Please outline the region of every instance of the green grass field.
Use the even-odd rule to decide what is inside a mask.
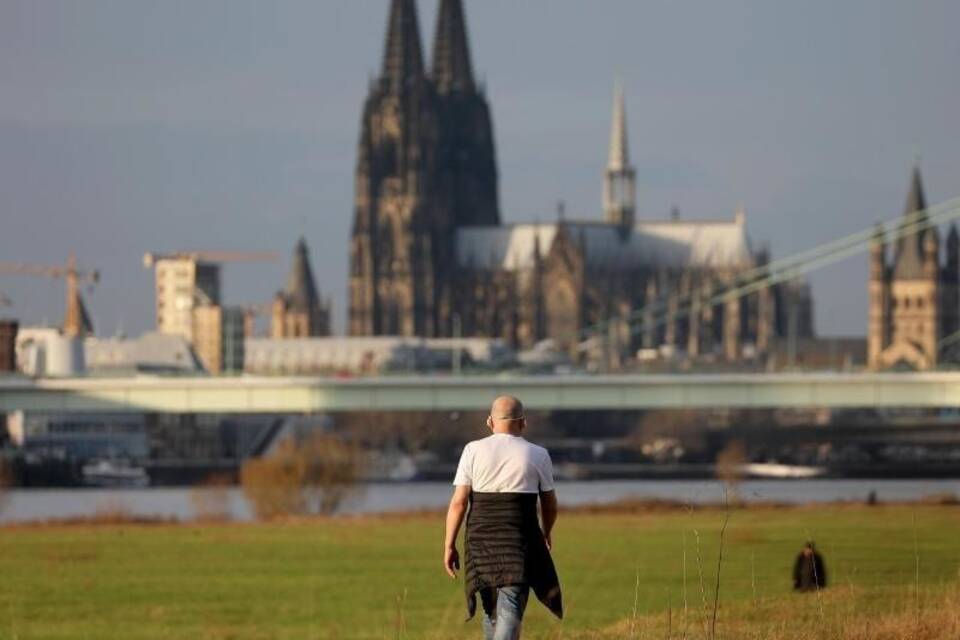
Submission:
[[[54,525],[0,529],[0,638],[128,639],[391,638],[479,638],[478,621],[465,625],[462,584],[445,577],[440,566],[443,521],[439,515],[350,518],[263,524],[155,525]],[[746,628],[787,628],[785,617],[813,627],[824,638],[838,621],[855,617],[869,621],[897,611],[924,619],[955,603],[960,566],[960,508],[945,506],[831,506],[788,509],[764,508],[731,511],[725,539],[716,637],[747,637]],[[719,534],[725,513],[719,510],[675,511],[636,513],[562,513],[555,535],[555,555],[564,591],[568,618],[559,624],[534,600],[529,607],[525,638],[704,637],[704,607],[712,614]],[[832,586],[819,596],[791,594],[790,573],[795,552],[812,535],[825,556]],[[915,590],[918,558],[920,591]]]

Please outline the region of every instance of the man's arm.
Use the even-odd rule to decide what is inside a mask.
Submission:
[[[457,537],[468,507],[471,488],[469,485],[457,485],[450,502],[446,518],[446,530],[443,557],[444,568],[451,578],[456,578],[456,572],[459,568],[459,556],[456,546]]]
[[[558,504],[555,490],[549,490],[540,492],[541,514],[543,533],[548,549],[552,549],[552,530],[557,519],[558,513]]]

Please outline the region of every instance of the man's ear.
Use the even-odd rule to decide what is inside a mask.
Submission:
[[[493,424],[492,417],[488,416],[486,420],[486,425],[489,429],[493,430]]]

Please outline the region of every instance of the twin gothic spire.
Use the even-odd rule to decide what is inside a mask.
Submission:
[[[463,8],[461,0],[441,0],[436,26],[432,64],[432,76],[440,93],[445,94],[461,92],[470,94],[474,89],[474,85],[468,39]]]
[[[415,0],[392,0],[388,21],[381,80],[387,90],[393,93],[402,93],[410,86],[422,79],[425,73]],[[431,76],[441,94],[473,91],[474,85],[462,0],[441,0],[436,27]]]
[[[423,75],[424,67],[420,39],[416,5],[414,0],[392,0],[388,21],[381,79],[391,93],[402,93]]]

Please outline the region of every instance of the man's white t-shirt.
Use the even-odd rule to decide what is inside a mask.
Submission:
[[[550,455],[545,448],[531,443],[519,436],[503,433],[494,433],[488,437],[468,443],[463,450],[453,484],[457,486],[470,486],[474,492],[491,493],[537,493],[555,490]]]

